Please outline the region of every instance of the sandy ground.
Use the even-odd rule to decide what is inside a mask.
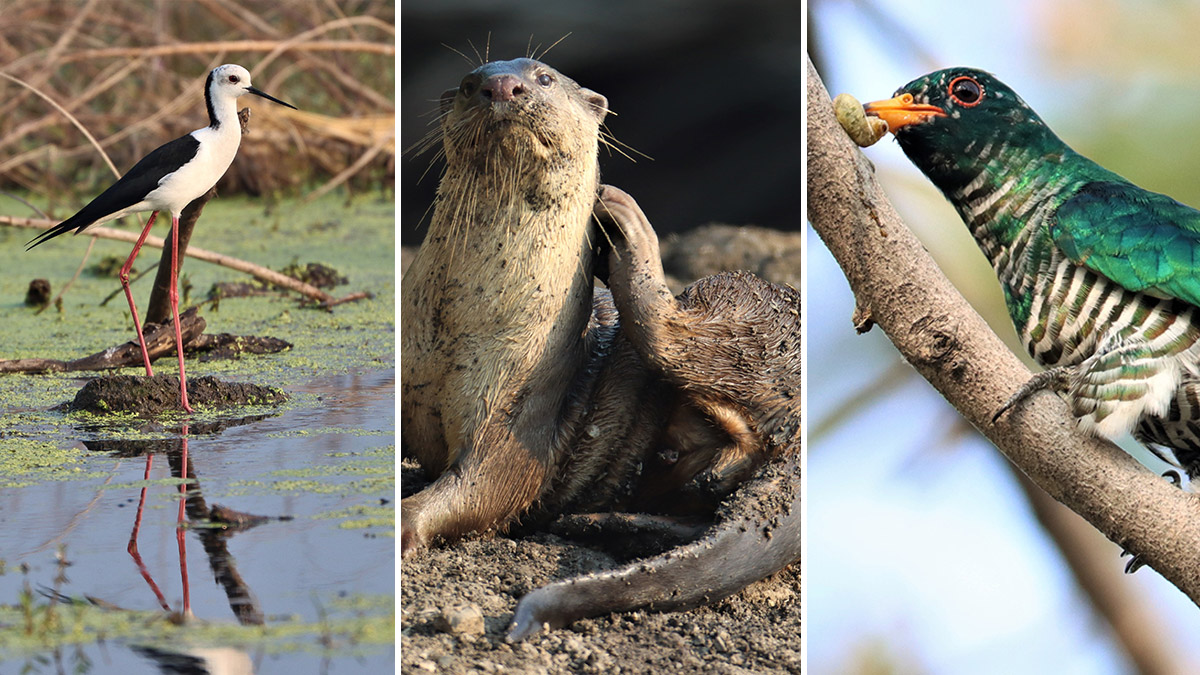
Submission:
[[[684,612],[640,612],[578,621],[569,628],[535,636],[512,646],[503,639],[518,599],[528,590],[560,578],[618,566],[618,562],[607,554],[546,533],[519,539],[500,537],[464,540],[453,546],[424,551],[401,565],[401,673],[646,673],[671,672],[740,673],[800,673],[800,565],[795,565],[712,606]],[[462,605],[475,605],[483,615],[483,632],[455,634],[439,628],[441,616]],[[424,482],[414,464],[405,464],[402,470],[402,494]]]
[[[565,629],[539,634],[514,645],[503,640],[517,602],[526,592],[552,581],[589,572],[618,567],[622,563],[605,552],[542,531],[519,539],[502,536],[466,539],[451,546],[423,551],[401,563],[401,673],[530,673],[800,673],[801,567],[799,563],[710,606],[683,612],[639,612],[582,620]],[[705,227],[681,239],[669,238],[661,242],[666,272],[678,279],[693,279],[724,269],[749,269],[772,281],[800,286],[800,234],[743,228]],[[414,463],[404,460],[401,478],[401,497],[417,492],[426,482]],[[457,629],[448,627],[450,617],[469,616],[482,614],[482,627],[466,619]],[[406,267],[411,252],[406,251],[401,266]]]

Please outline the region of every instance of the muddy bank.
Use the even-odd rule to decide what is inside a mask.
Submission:
[[[517,600],[527,591],[556,579],[617,566],[618,562],[607,554],[546,533],[519,539],[503,537],[469,539],[452,546],[432,549],[403,562],[401,570],[401,671],[405,673],[550,673],[573,672],[612,673],[697,672],[728,673],[800,673],[800,568],[797,564],[712,606],[684,612],[640,612],[578,621],[567,629],[537,635],[511,646],[503,638]],[[483,616],[483,632],[454,633],[443,629],[444,617],[461,605],[474,605]],[[402,465],[402,495],[424,482],[414,463]]]

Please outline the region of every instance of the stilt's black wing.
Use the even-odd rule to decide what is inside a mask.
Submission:
[[[73,230],[77,233],[104,217],[136,204],[157,187],[163,177],[173,172],[193,158],[199,147],[199,143],[195,137],[189,134],[162,145],[137,162],[126,174],[70,218],[40,234],[27,244],[28,250],[52,238]]]

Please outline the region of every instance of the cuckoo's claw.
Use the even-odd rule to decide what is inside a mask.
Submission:
[[[1069,367],[1063,366],[1037,373],[1021,386],[1001,407],[992,417],[993,425],[1007,412],[1021,403],[1030,396],[1040,391],[1048,389],[1056,392],[1060,392],[1066,389],[1068,381]]]

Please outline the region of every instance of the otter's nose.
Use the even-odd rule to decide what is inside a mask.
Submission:
[[[524,85],[520,78],[511,74],[497,74],[486,79],[481,88],[482,95],[493,102],[508,101],[524,95],[525,91]]]

